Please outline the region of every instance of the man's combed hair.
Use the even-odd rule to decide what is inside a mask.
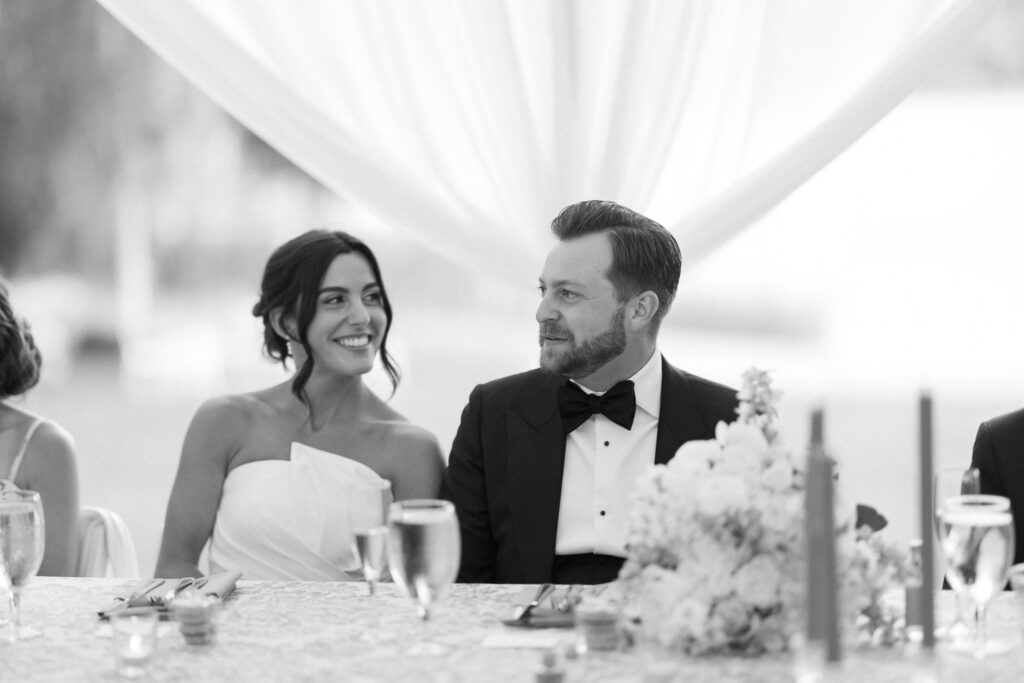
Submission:
[[[0,399],[21,395],[38,383],[42,360],[41,355],[35,344],[27,324],[16,318],[8,298],[8,292],[4,283],[0,281]]]
[[[562,210],[552,223],[551,230],[562,241],[597,233],[607,233],[612,247],[612,264],[607,275],[615,287],[619,301],[624,301],[644,290],[653,291],[658,297],[660,305],[654,321],[659,324],[669,309],[674,299],[681,273],[681,253],[677,242],[672,234],[660,224],[628,208],[611,201],[589,200],[571,205]]]

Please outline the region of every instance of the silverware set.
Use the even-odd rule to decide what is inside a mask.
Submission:
[[[197,579],[186,577],[175,581],[169,590],[161,592],[157,590],[167,584],[169,580],[156,578],[142,582],[135,587],[127,597],[119,598],[99,613],[102,618],[111,613],[125,609],[141,607],[168,607],[181,592],[189,588],[198,589],[205,585],[208,581],[207,577],[201,577]]]

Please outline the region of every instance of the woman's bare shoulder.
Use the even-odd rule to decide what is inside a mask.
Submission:
[[[75,454],[75,442],[71,433],[59,424],[48,419],[43,419],[32,436],[28,447],[36,453],[43,452],[49,453],[53,457],[73,459]]]
[[[428,429],[402,418],[387,423],[388,430],[387,439],[396,446],[391,450],[399,454],[416,457],[432,456],[441,452],[437,437]]]
[[[210,422],[218,424],[223,428],[237,427],[245,429],[266,419],[273,414],[274,409],[263,391],[246,393],[220,395],[206,399],[198,408],[195,415],[194,422],[205,424]]]

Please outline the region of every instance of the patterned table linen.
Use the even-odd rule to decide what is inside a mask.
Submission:
[[[219,615],[217,644],[207,647],[188,647],[172,627],[163,636],[147,681],[381,681],[390,682],[533,681],[543,649],[485,646],[485,642],[525,633],[502,625],[522,587],[502,585],[456,585],[437,605],[430,622],[419,621],[413,603],[392,584],[380,585],[378,595],[370,598],[363,583],[241,581]],[[42,637],[12,644],[0,643],[0,682],[115,681],[110,643],[95,612],[132,583],[123,580],[37,578],[27,587],[23,599],[23,621],[44,631]],[[695,683],[706,681],[792,681],[793,668],[789,658],[732,659],[726,658],[689,660],[637,651],[593,655],[567,664],[567,681],[631,682],[673,680]],[[1019,681],[1024,671],[1024,651],[1020,644],[1020,627],[1012,594],[1000,595],[990,614],[992,633],[1013,634],[1017,649],[1005,657],[980,662],[939,652],[940,681]],[[913,672],[913,662],[892,652],[856,655],[848,660],[842,680],[905,681]],[[546,637],[571,639],[571,630],[548,631]],[[940,604],[948,612],[951,595],[940,595]],[[544,632],[527,631],[532,637]]]

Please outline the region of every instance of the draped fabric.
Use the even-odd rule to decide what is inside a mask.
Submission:
[[[988,16],[998,0],[581,0],[176,0],[99,0],[110,12],[238,120],[347,201],[377,217],[409,239],[517,284],[532,281],[550,239],[547,226],[561,206],[594,197],[619,201],[664,223],[677,237],[690,266],[765,213],[865,132],[914,88]]]

